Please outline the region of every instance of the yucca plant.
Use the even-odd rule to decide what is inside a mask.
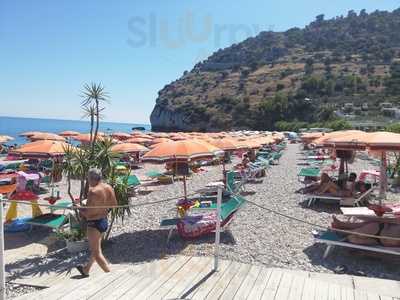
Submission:
[[[101,170],[104,177],[107,178],[110,176],[112,168],[117,162],[120,157],[120,155],[111,151],[111,149],[114,143],[111,137],[107,137],[101,140],[100,140],[95,143],[94,151],[94,165]]]
[[[100,83],[92,83],[90,85],[85,83],[82,95],[83,99],[82,104],[83,108],[86,109],[86,112],[89,112],[91,117],[91,138],[93,134],[93,139],[91,139],[92,151],[94,148],[94,143],[96,142],[101,118],[101,113],[104,109],[101,103],[108,102],[109,98],[108,94],[105,90],[103,85]],[[94,133],[92,132],[94,128]],[[95,122],[95,124],[92,123]]]
[[[64,164],[63,170],[67,180],[67,184],[68,194],[73,202],[74,198],[71,192],[71,179],[78,179],[80,182],[80,202],[86,198],[89,186],[88,185],[87,176],[88,172],[91,167],[96,167],[100,169],[103,175],[104,180],[110,184],[114,189],[118,205],[125,205],[129,204],[128,182],[128,175],[124,176],[118,176],[116,172],[116,165],[121,155],[112,152],[111,148],[114,144],[113,140],[108,137],[98,140],[97,136],[101,117],[101,113],[105,108],[100,106],[102,102],[108,101],[108,95],[101,84],[84,85],[82,106],[84,111],[84,116],[89,118],[90,122],[90,132],[91,136],[89,145],[82,144],[79,148],[69,146],[65,149]],[[111,220],[109,228],[106,235],[106,239],[108,238],[114,222],[118,218],[123,219],[125,215],[129,215],[130,211],[127,206],[122,208],[116,208],[111,210]],[[79,220],[78,213],[76,218]]]
[[[115,220],[119,218],[123,222],[125,216],[131,214],[130,208],[126,205],[129,205],[129,194],[128,175],[122,176],[118,176],[114,165],[111,170],[110,175],[108,179],[108,183],[113,187],[117,201],[118,206],[125,206],[127,207],[115,208],[111,209],[111,218],[110,225],[105,236],[106,241],[108,239],[113,226]]]

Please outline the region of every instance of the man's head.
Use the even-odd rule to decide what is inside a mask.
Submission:
[[[357,174],[355,173],[350,173],[349,177],[349,181],[354,182],[356,180],[357,176]]]
[[[101,181],[102,177],[102,175],[101,170],[100,170],[96,168],[90,168],[88,172],[88,181],[90,186],[95,186]]]

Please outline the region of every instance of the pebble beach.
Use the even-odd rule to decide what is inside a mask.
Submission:
[[[314,243],[312,230],[319,228],[271,213],[269,210],[248,203],[238,212],[227,230],[221,234],[220,258],[253,264],[314,272],[337,273],[400,280],[398,268],[400,261],[397,257],[389,255],[380,255],[337,247],[326,259],[322,258],[326,246]],[[193,240],[183,240],[175,233],[167,245],[168,230],[161,229],[159,225],[161,219],[166,216],[174,217],[175,211],[175,200],[167,202],[131,208],[131,215],[115,223],[109,241],[104,243],[104,253],[111,264],[136,264],[178,254],[196,256],[214,256],[214,234]],[[298,180],[297,174],[301,167],[302,157],[300,144],[289,144],[278,164],[269,168],[261,183],[246,184],[244,198],[266,208],[322,226],[330,226],[331,214],[340,214],[339,205],[319,203],[312,207],[306,207],[302,195],[295,192],[303,186]],[[10,280],[20,272],[41,272],[58,266],[60,272],[67,271],[87,258],[87,252],[76,255],[68,254],[61,246],[57,251],[41,255],[32,255],[7,263],[6,270]],[[140,188],[140,193],[131,199],[133,204],[151,202],[181,196],[183,192],[183,182],[166,185],[156,184]],[[190,177],[187,184],[189,195],[204,187],[208,183],[222,179],[222,166],[206,166],[203,171]],[[8,284],[6,294],[10,297],[33,291],[31,287],[22,287]],[[363,169],[371,168],[368,161],[357,160],[349,166],[349,170],[359,173]],[[145,178],[145,173],[150,170],[163,169],[162,165],[145,164],[143,168],[133,171],[141,178]],[[60,189],[63,193],[64,187],[61,183]]]

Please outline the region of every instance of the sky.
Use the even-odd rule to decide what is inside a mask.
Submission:
[[[82,86],[86,83],[101,82],[110,95],[110,103],[106,106],[105,117],[107,121],[149,124],[149,118],[159,91],[167,84],[179,78],[185,70],[191,70],[194,65],[217,50],[239,42],[264,30],[283,31],[293,27],[303,27],[323,13],[328,18],[346,14],[352,9],[358,12],[364,8],[369,12],[376,10],[392,10],[400,7],[398,0],[338,0],[332,1],[308,0],[282,0],[278,1],[262,0],[235,1],[221,0],[120,0],[116,1],[102,0],[2,0],[0,4],[0,100],[1,106],[0,115],[7,116],[36,117],[79,120],[82,115],[80,106]]]

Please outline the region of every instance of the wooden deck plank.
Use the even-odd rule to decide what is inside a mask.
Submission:
[[[366,292],[358,290],[354,290],[354,299],[357,300],[368,300],[368,297]]]
[[[328,291],[328,300],[341,300],[341,287],[339,285],[335,284],[329,284]]]
[[[242,300],[248,299],[247,298],[251,292],[254,286],[258,276],[261,271],[262,267],[253,265],[250,269],[246,277],[240,287],[235,296],[235,299]]]
[[[316,296],[316,290],[317,286],[316,281],[309,278],[305,278],[304,285],[302,293],[301,300],[311,300],[316,299],[315,294]]]
[[[219,271],[212,274],[194,293],[190,298],[194,300],[195,299],[205,299],[210,290],[214,287],[218,280],[222,277],[224,273],[232,263],[233,262],[229,261],[221,260],[219,266]]]
[[[95,293],[100,287],[106,286],[114,281],[119,280],[117,279],[123,275],[123,273],[129,272],[127,270],[108,273],[104,276],[93,277],[89,277],[89,279],[83,287],[77,288],[72,284],[69,285],[71,289],[66,293],[56,298],[61,300],[78,299],[87,299],[91,295]],[[54,300],[53,295],[51,294]]]
[[[322,300],[328,300],[329,285],[328,283],[324,281],[319,281],[319,280],[315,282],[317,283],[316,288],[315,299]]]
[[[354,300],[354,290],[350,288],[342,286],[341,289],[341,300]]]
[[[292,285],[290,289],[290,294],[289,292],[288,300],[297,300],[301,299],[303,292],[306,277],[293,275],[295,276],[294,277]]]
[[[273,299],[278,300],[283,299],[287,300],[290,294],[290,290],[294,280],[294,278],[293,274],[289,273],[283,272],[282,276],[279,282],[279,284],[275,285],[267,286],[266,290],[264,292],[265,295],[268,295],[268,299]],[[264,299],[264,294],[263,297]]]
[[[393,298],[389,296],[380,296],[380,300],[396,300],[400,298]]]
[[[107,293],[104,293],[97,298],[93,299],[108,299],[112,300],[117,299],[127,292],[133,287],[139,284],[145,279],[149,278],[152,273],[160,275],[164,271],[168,269],[172,265],[177,261],[177,257],[171,257],[171,258],[159,260],[154,262],[148,263],[143,266],[143,270],[138,274],[133,276],[125,282],[127,284],[121,285],[117,289],[107,290]]]
[[[141,293],[145,290],[147,290],[147,287],[151,285],[153,286],[157,286],[169,278],[173,274],[183,266],[191,257],[181,256],[175,260],[173,264],[169,265],[169,267],[163,270],[162,269],[160,274],[150,273],[139,282],[133,286],[118,298],[123,299],[133,299],[137,297]],[[141,299],[143,298],[138,298]]]
[[[116,290],[118,290],[122,289],[131,282],[135,280],[139,280],[140,278],[138,275],[142,273],[144,268],[144,264],[136,264],[138,265],[134,265],[127,268],[127,272],[125,272],[115,281],[111,283],[106,286],[101,287],[94,293],[89,296],[88,299],[93,299],[104,298],[111,294]]]
[[[267,268],[262,268],[250,293],[247,298],[247,299],[251,300],[255,299],[253,300],[261,299],[263,293],[272,273],[272,270]]]
[[[184,294],[189,293],[195,285],[203,278],[212,271],[213,264],[214,258],[210,257],[201,257],[201,263],[195,273],[193,270],[178,282],[175,287],[171,290],[169,292],[165,297],[167,299],[173,299],[184,298],[181,296],[188,297]]]
[[[242,264],[239,270],[234,276],[219,299],[224,300],[230,300],[236,298],[236,294],[239,289],[243,284],[246,277],[250,270],[251,266],[246,264]]]
[[[196,293],[198,289],[200,289],[203,285],[203,283],[207,281],[210,277],[214,275],[214,272],[212,268],[208,268],[206,267],[196,275],[196,276],[190,284],[188,284],[182,292],[175,298],[182,298],[184,299],[191,298],[192,295]],[[210,265],[214,259],[215,258],[211,258]]]
[[[233,262],[224,273],[217,282],[216,284],[206,297],[205,299],[219,299],[219,298],[223,293],[230,282],[233,278],[239,271],[243,264],[235,262]]]
[[[372,293],[368,293],[367,296],[368,300],[380,300],[380,296],[376,294]]]
[[[263,292],[262,297],[261,299],[270,300],[275,299],[275,296],[277,292],[283,273],[281,270],[277,269],[273,269],[267,284]]]
[[[185,263],[182,267],[163,281],[160,285],[146,288],[147,292],[142,294],[138,295],[137,299],[169,299],[166,296],[171,290],[178,286],[180,282],[186,279],[192,275],[196,273],[197,270],[204,267],[204,260],[199,257],[192,257],[189,261]]]
[[[347,278],[334,278],[330,281],[325,277],[318,278],[305,276],[294,271],[243,264],[224,260],[220,260],[220,271],[212,273],[212,257],[200,257],[174,256],[170,258],[147,263],[117,267],[110,273],[93,272],[89,278],[81,279],[76,279],[59,275],[54,278],[59,279],[56,285],[49,288],[17,298],[18,300],[69,299],[89,299],[93,300],[102,299],[171,299],[180,298],[191,299],[242,299],[257,300],[262,299],[293,300],[400,300],[392,296],[382,296],[363,288],[353,289],[347,285]],[[378,286],[380,281],[371,281]],[[378,291],[385,292],[385,288]]]

